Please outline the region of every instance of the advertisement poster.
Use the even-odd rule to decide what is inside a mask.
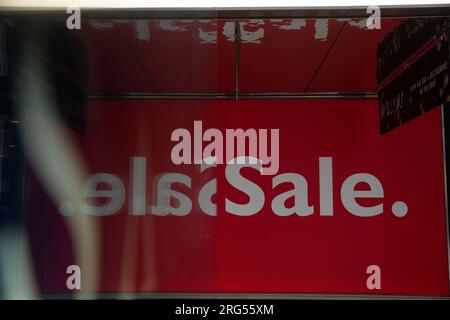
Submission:
[[[70,293],[66,286],[68,265],[81,262],[84,292],[116,294],[171,293],[283,293],[341,295],[449,296],[449,279],[441,109],[437,108],[397,130],[379,135],[378,104],[377,100],[283,100],[145,100],[89,101],[86,130],[82,135],[51,119],[43,118],[30,111],[27,124],[29,158],[25,176],[24,225],[27,230],[39,287],[46,294]],[[45,178],[49,173],[42,169],[53,164],[69,178],[74,167],[82,174],[80,179],[66,179],[79,201],[72,201],[64,190],[67,186]],[[63,156],[51,150],[61,138],[71,147],[77,161],[71,168]],[[370,276],[374,269],[382,276],[377,290],[371,290]],[[242,154],[255,156],[257,162],[233,162]],[[40,162],[39,152],[46,152],[46,162]],[[80,256],[89,256],[85,265]],[[54,140],[43,139],[50,133]],[[215,156],[215,164],[206,159]]]

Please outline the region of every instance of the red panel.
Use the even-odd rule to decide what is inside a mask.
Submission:
[[[92,78],[91,91],[117,92],[176,93],[234,93],[234,43],[224,35],[224,21],[205,20],[201,21],[195,20],[186,21],[176,20],[102,21],[91,21],[81,33],[82,37],[86,39],[86,43],[92,58]],[[234,26],[230,29],[234,34]]]
[[[161,92],[168,93],[230,93],[234,92],[234,44],[224,36],[223,31],[226,22],[222,21],[205,20],[201,22],[197,20],[183,21],[162,20],[149,22],[150,38],[147,42],[136,38],[136,33],[131,24],[123,25],[122,27],[132,47],[157,84]],[[234,28],[230,29],[234,32]]]
[[[145,70],[134,53],[130,50],[130,46],[116,23],[103,21],[105,22],[97,22],[98,25],[96,29],[88,23],[83,24],[81,31],[77,31],[80,37],[84,42],[87,49],[88,61],[88,73],[89,77],[88,90],[92,93],[142,92],[154,93],[159,91]]]
[[[381,22],[381,29],[374,29],[370,30],[363,26],[366,20],[348,22],[329,54],[309,89],[309,92],[375,92],[377,87],[376,70],[377,60],[376,56],[378,44],[383,40],[385,36],[393,30],[400,22],[399,20],[383,19]]]
[[[240,92],[304,92],[337,33],[344,23],[329,19],[315,20],[292,19],[283,21],[275,21],[265,20],[260,22],[246,23],[241,27],[241,35],[242,41],[240,55],[239,84]],[[256,37],[255,33],[260,32],[261,36],[258,40],[251,42],[245,40],[245,32],[249,33],[248,38]]]
[[[387,135],[379,136],[378,101],[357,101],[341,100],[325,101],[306,100],[292,102],[270,101],[252,101],[235,107],[232,112],[239,115],[239,128],[280,128],[280,173],[292,172],[302,174],[308,182],[310,204],[314,206],[314,214],[307,217],[274,217],[270,202],[273,197],[289,188],[280,186],[271,191],[271,178],[248,171],[246,175],[266,191],[266,204],[261,213],[250,217],[238,217],[227,214],[220,215],[216,236],[218,244],[216,250],[216,284],[220,291],[233,292],[286,292],[390,294],[411,295],[449,295],[444,192],[440,109]],[[384,212],[380,216],[369,218],[354,217],[342,206],[340,190],[343,181],[351,175],[360,172],[374,174],[384,187]],[[334,201],[334,217],[319,217],[319,157],[333,157]],[[383,274],[381,290],[368,290],[366,267],[373,264],[380,266]],[[404,218],[394,217],[391,208],[392,204],[400,200],[406,202],[410,210]],[[231,186],[224,184],[222,193],[234,201],[244,203],[248,200]],[[379,200],[365,199],[361,204],[374,205]]]
[[[79,34],[86,42],[90,59],[91,80],[90,91],[112,93],[116,92],[179,93],[233,93],[235,68],[234,22],[207,20],[97,21],[89,20]],[[239,21],[241,35],[239,81],[239,92],[284,92],[288,93],[311,92],[364,92],[376,90],[376,50],[379,42],[401,22],[391,19],[382,19],[381,30],[369,30],[363,27],[364,20],[339,21],[328,19],[311,20],[295,19],[280,20],[261,20]],[[325,59],[326,54],[344,23],[345,27]]]
[[[440,111],[435,110],[382,137],[379,133],[377,101],[336,100],[290,101],[179,101],[114,101],[89,103],[87,135],[77,137],[80,154],[88,165],[89,173],[110,173],[123,180],[125,191],[125,202],[119,211],[110,216],[89,218],[100,225],[98,243],[100,250],[101,292],[273,292],[430,295],[449,296]],[[287,185],[272,188],[272,176],[260,176],[257,171],[246,168],[241,173],[263,189],[266,203],[258,214],[246,217],[233,215],[224,209],[225,198],[238,203],[247,203],[248,197],[224,179],[224,165],[200,175],[199,165],[174,165],[169,155],[174,144],[170,140],[171,132],[178,128],[192,129],[194,120],[202,120],[204,128],[233,128],[280,129],[280,168],[278,174],[295,173],[303,175],[308,183],[309,204],[315,207],[311,216],[277,216],[271,208],[271,199],[288,189]],[[26,221],[28,228],[33,229],[33,217],[40,216],[46,223],[45,230],[31,232],[33,236],[46,237],[48,244],[45,248],[40,247],[41,242],[30,240],[35,252],[48,252],[45,264],[48,275],[41,280],[47,292],[66,292],[66,266],[77,262],[74,257],[74,240],[63,226],[84,213],[78,212],[64,219],[56,210],[56,205],[39,205],[49,196],[33,187],[33,180],[28,179],[26,203],[39,204],[27,208]],[[185,174],[192,179],[192,188],[176,184],[173,188],[187,195],[192,201],[192,212],[184,216],[129,215],[129,206],[131,197],[130,160],[134,156],[147,157],[147,205],[155,203],[155,184],[152,180],[162,173],[172,172]],[[383,203],[384,211],[375,217],[359,217],[351,213],[343,206],[340,192],[343,181],[355,173],[369,173],[379,179],[384,191],[384,198],[358,200],[363,207]],[[319,201],[319,157],[332,157],[333,164],[334,216],[321,216]],[[204,214],[197,202],[200,187],[215,176],[218,180],[218,213],[216,217]],[[366,287],[367,267],[374,264],[381,267],[381,290],[370,290]],[[395,201],[404,201],[409,208],[405,217],[394,217],[391,207]],[[90,271],[85,269],[82,274],[88,275]]]

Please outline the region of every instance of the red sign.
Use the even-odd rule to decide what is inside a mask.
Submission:
[[[98,292],[264,293],[363,294],[449,296],[449,276],[441,121],[440,110],[436,109],[388,134],[380,136],[377,100],[299,100],[185,101],[177,100],[155,101],[131,100],[127,101],[97,101],[89,103],[86,134],[81,135],[55,127],[69,136],[87,169],[78,187],[81,203],[54,199],[45,182],[41,188],[37,186],[44,175],[38,164],[32,164],[33,172],[27,175],[25,219],[34,252],[38,281],[43,291],[49,293],[69,292],[66,286],[67,266],[79,263],[80,252],[96,248]],[[203,156],[208,143],[204,135],[209,128],[223,134],[224,154],[227,133],[240,129],[254,129],[261,144],[261,132],[270,135],[271,130],[278,129],[279,152],[270,156],[279,162],[275,174],[264,174],[253,164],[237,166],[224,161],[207,168],[197,164],[174,164],[171,155],[179,140],[170,139],[177,128],[191,133],[192,160],[197,146]],[[81,265],[83,288],[90,287],[86,281],[94,272]],[[87,217],[94,229],[77,226],[80,217]],[[201,122],[202,130],[196,137],[195,126]],[[377,273],[377,287],[369,285]],[[32,127],[29,131],[30,144],[34,143]],[[95,229],[96,238],[85,234]],[[98,239],[89,244],[86,239]]]

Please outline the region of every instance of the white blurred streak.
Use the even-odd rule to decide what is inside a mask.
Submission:
[[[121,258],[122,263],[121,268],[121,274],[119,292],[120,290],[120,298],[125,299],[131,299],[136,297],[136,291],[147,292],[153,292],[156,287],[156,278],[155,251],[154,228],[153,221],[145,217],[146,208],[144,204],[144,214],[140,216],[126,215],[124,229],[124,243]],[[138,154],[145,154],[148,147],[148,138],[151,134],[145,117],[139,117],[136,124],[137,136]],[[136,288],[137,261],[142,261],[143,266],[142,279]],[[150,173],[150,163],[146,162],[144,171],[138,171],[138,175],[147,176],[147,172]],[[143,259],[139,260],[139,250],[142,250]],[[133,164],[131,161],[129,171],[133,172]],[[129,211],[133,212],[131,202]],[[130,185],[134,187],[131,180]],[[147,185],[142,188],[146,189]],[[144,193],[147,193],[145,189]]]
[[[3,287],[3,294],[1,298],[11,300],[20,300],[39,299],[39,294],[35,282],[29,247],[28,246],[28,240],[19,228],[10,227],[1,230],[0,235],[0,271],[0,282]]]
[[[138,289],[142,292],[154,292],[157,287],[157,282],[158,276],[156,266],[156,250],[155,229],[154,220],[143,217],[140,221],[141,233],[142,235],[140,239],[144,242],[141,250],[143,250],[143,278]],[[146,117],[139,117],[136,126],[137,134],[138,154],[146,154],[148,151],[148,137],[152,137],[152,133],[148,126]],[[152,172],[152,167],[151,158],[149,158],[147,164],[145,176],[152,177],[156,172]],[[143,209],[147,211],[147,208]]]
[[[143,262],[145,271],[143,276],[144,276],[140,290],[144,292],[152,292],[156,290],[157,284],[156,260],[155,247],[155,227],[153,222],[146,218],[143,222],[143,234],[144,260]]]
[[[94,297],[99,279],[98,252],[99,241],[98,234],[98,227],[94,218],[77,212],[82,199],[80,189],[87,174],[83,160],[80,154],[68,133],[69,129],[63,127],[62,122],[54,112],[53,100],[45,94],[44,85],[36,79],[45,79],[45,71],[36,59],[29,59],[25,58],[22,62],[21,79],[28,79],[19,83],[18,107],[24,122],[21,136],[26,158],[38,178],[58,208],[63,204],[72,204],[75,210],[72,215],[63,218],[68,226],[73,246],[76,263],[81,269],[81,291],[84,297]],[[30,75],[35,75],[34,79],[30,79]],[[46,266],[51,271],[52,265]],[[57,251],[49,254],[58,254]],[[29,207],[33,207],[32,203]]]
[[[120,280],[119,287],[119,297],[122,299],[131,299],[135,298],[135,289],[136,263],[138,259],[139,237],[138,229],[139,221],[134,217],[129,218],[127,215],[125,222],[125,228],[124,239],[121,263],[122,261],[121,270]]]

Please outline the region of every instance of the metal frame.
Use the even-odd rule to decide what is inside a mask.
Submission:
[[[239,98],[239,76],[240,56],[241,35],[241,30],[239,22],[235,21],[234,23],[235,27],[235,37],[234,41],[235,47],[235,99],[238,100]]]
[[[206,100],[219,100],[242,99],[325,99],[377,99],[379,95],[375,92],[338,93],[336,92],[304,93],[281,93],[277,92],[269,93],[198,93],[149,93],[127,92],[123,92],[119,93],[92,93],[87,96],[91,100],[189,100],[193,99]]]
[[[262,299],[283,300],[358,300],[362,299],[373,300],[444,300],[450,300],[450,297],[442,296],[415,296],[393,295],[347,294],[323,294],[293,293],[259,293],[261,294],[251,293],[247,294],[243,293],[182,293],[144,293],[122,292],[120,293],[80,293],[68,294],[64,293],[58,294],[44,294],[41,298],[50,300],[79,299],[118,299],[122,298],[157,299],[215,299],[223,299],[227,300],[238,299],[253,299],[258,300]]]
[[[144,8],[111,8],[107,9],[95,8],[83,8],[83,16],[87,18],[110,19],[269,19],[292,18],[366,18],[368,15],[366,11],[366,7],[361,6],[349,7],[296,7],[274,8],[266,7],[256,8],[180,8],[166,9]],[[420,5],[398,6],[380,6],[383,17],[441,17],[450,15],[450,4],[446,5]],[[65,8],[46,9],[40,8],[0,8],[0,18],[35,18],[39,19],[46,18],[66,18],[67,14]]]
[[[450,134],[446,129],[445,123],[446,121],[446,112],[450,112],[450,111],[445,111],[445,104],[440,106],[441,111],[442,133],[443,156],[444,176],[444,181],[445,203],[446,222],[447,248],[448,266],[449,284],[449,291],[450,289],[450,229],[449,225],[450,221],[449,211],[448,192],[448,181],[449,175],[448,177],[449,172],[447,170],[447,152],[450,152],[447,148],[446,144],[447,142],[446,135]]]

